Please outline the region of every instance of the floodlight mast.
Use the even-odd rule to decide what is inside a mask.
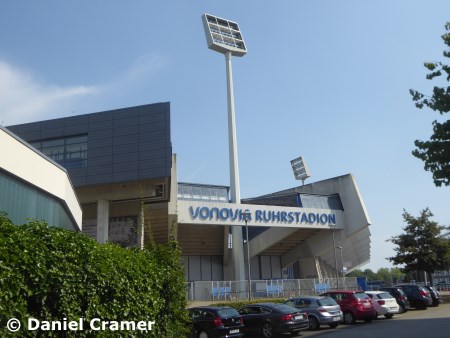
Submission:
[[[298,180],[302,180],[302,184],[304,185],[305,180],[311,176],[310,173],[308,166],[306,164],[305,160],[301,156],[291,161],[291,164],[295,178]]]
[[[235,22],[217,17],[206,13],[202,17],[208,48],[225,55],[226,67],[227,89],[228,119],[229,152],[230,172],[230,193],[231,203],[241,203],[238,163],[237,143],[236,136],[236,124],[234,104],[234,94],[232,74],[232,56],[242,57],[247,51],[238,24]],[[242,229],[241,225],[231,227],[232,237],[232,259],[234,267],[234,280],[245,280],[245,272]]]

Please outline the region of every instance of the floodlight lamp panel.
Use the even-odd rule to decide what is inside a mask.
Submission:
[[[241,57],[247,53],[247,49],[238,25],[236,22],[231,21],[208,14],[204,14],[202,17],[208,48],[223,54],[230,52],[233,56],[237,56]]]
[[[291,164],[295,178],[298,180],[304,180],[309,177],[311,176],[310,173],[309,169],[306,164],[306,163],[302,157],[299,157],[291,161]]]

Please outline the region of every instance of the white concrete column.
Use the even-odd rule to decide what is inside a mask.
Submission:
[[[228,115],[228,125],[229,147],[230,177],[230,191],[231,203],[241,203],[240,192],[237,145],[236,132],[236,122],[234,104],[234,94],[232,72],[232,62],[231,64],[232,55],[231,51],[225,54],[226,65],[227,91]],[[231,263],[234,267],[232,279],[239,281],[245,280],[245,266],[242,229],[242,226],[231,226],[232,242]]]
[[[100,243],[105,243],[108,241],[109,225],[109,201],[104,200],[100,200],[98,201],[97,212],[97,241]]]

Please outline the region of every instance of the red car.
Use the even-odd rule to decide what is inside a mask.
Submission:
[[[336,291],[330,291],[322,295],[324,296],[328,296],[334,299],[340,306],[343,313],[343,322],[346,324],[351,324],[358,320],[363,320],[367,322],[370,322],[377,317],[376,311],[374,307],[373,303],[371,299],[367,294],[362,291],[346,290],[338,290]]]

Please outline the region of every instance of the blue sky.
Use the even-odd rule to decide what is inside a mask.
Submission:
[[[290,160],[303,155],[313,173],[310,182],[350,173],[355,176],[372,221],[372,259],[364,268],[392,267],[384,258],[393,255],[392,246],[384,240],[401,232],[403,208],[415,215],[428,206],[434,214],[434,220],[446,225],[450,223],[449,187],[435,188],[430,173],[423,171],[423,163],[411,155],[415,139],[428,139],[432,131],[431,122],[441,118],[434,112],[416,109],[409,94],[410,87],[430,94],[435,83],[427,80],[423,62],[443,60],[444,43],[441,38],[450,8],[449,0],[390,0],[368,1],[355,0],[227,1],[186,0],[160,1],[95,1],[17,0],[0,2],[0,124],[7,125],[82,114],[157,102],[171,102],[172,148],[178,157],[179,181],[229,185],[225,67],[224,56],[207,49],[201,19],[204,12],[239,22],[249,53],[233,60],[233,68],[241,192],[243,198],[264,194],[298,185],[290,169]]]

